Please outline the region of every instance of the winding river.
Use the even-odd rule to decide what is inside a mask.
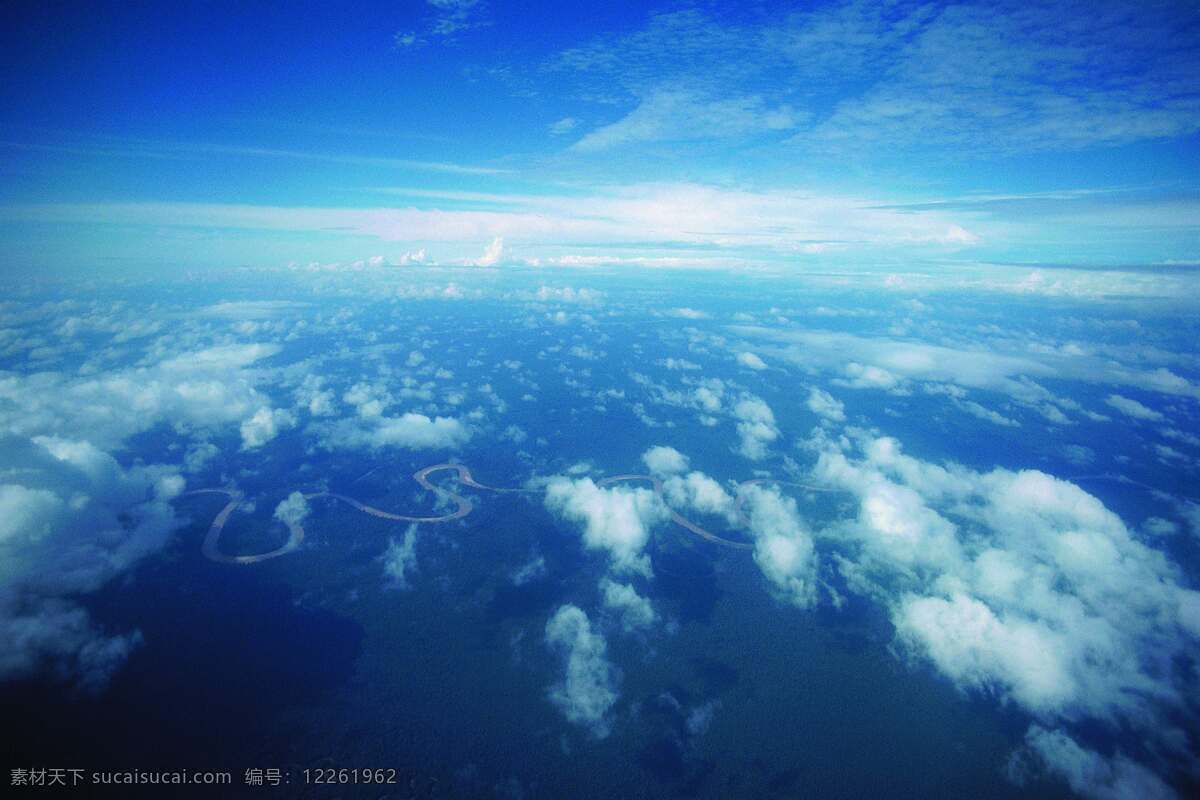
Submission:
[[[443,463],[423,468],[412,476],[422,488],[454,506],[453,510],[446,514],[417,516],[399,514],[365,504],[347,495],[325,491],[303,494],[306,500],[327,498],[341,502],[371,516],[392,521],[416,523],[443,523],[464,518],[475,509],[470,499],[432,483],[428,476],[441,471],[454,471],[461,485],[476,489],[505,493],[528,493],[536,490],[487,486],[476,481],[467,465]],[[248,555],[229,555],[222,552],[219,545],[222,532],[230,517],[244,499],[244,494],[236,489],[208,488],[189,491],[185,495],[222,494],[230,498],[213,519],[202,545],[203,555],[214,562],[229,564],[255,564],[293,552],[299,548],[305,535],[302,523],[295,521],[287,521],[289,537],[285,543],[270,551]],[[660,478],[646,474],[621,474],[598,480],[597,485],[602,487],[624,482],[640,481],[649,483],[654,492],[669,510],[673,522],[695,535],[713,544],[739,550],[753,550],[753,543],[724,538],[689,520],[668,505],[663,497],[664,487]],[[824,487],[767,478],[746,480],[737,486],[739,490],[744,486],[769,484],[797,487],[812,491],[830,491]],[[744,527],[749,523],[744,510],[745,494],[738,490],[736,502],[737,518]]]

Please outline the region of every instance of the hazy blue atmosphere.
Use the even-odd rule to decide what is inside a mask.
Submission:
[[[1190,4],[760,3],[572,6],[470,0],[380,5],[10,4],[0,32],[0,647],[5,796],[41,794],[54,771],[81,770],[77,796],[645,798],[1182,798],[1200,794],[1200,90],[1200,16]],[[94,773],[229,772],[228,786],[90,786]]]

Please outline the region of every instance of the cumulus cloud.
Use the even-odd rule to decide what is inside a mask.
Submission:
[[[394,266],[405,266],[421,264],[427,260],[427,254],[425,248],[421,248],[417,250],[404,252],[392,262]]]
[[[390,417],[377,413],[373,405],[368,403],[358,407],[361,417],[313,426],[321,444],[328,449],[344,449],[401,447],[407,449],[453,449],[465,444],[473,434],[472,429],[459,419],[450,417],[430,417],[419,413],[407,412],[398,417]]]
[[[243,421],[240,427],[243,450],[256,449],[276,437],[279,432],[295,425],[295,416],[288,409],[273,409],[264,406],[260,408],[249,418]]]
[[[844,405],[828,393],[814,386],[810,391],[806,403],[807,407],[814,413],[826,419],[836,422],[841,422],[845,420]]]
[[[658,618],[649,599],[640,596],[632,585],[617,582],[605,577],[600,583],[604,607],[618,614],[624,631],[629,632],[650,627]]]
[[[750,460],[761,460],[766,457],[769,445],[778,438],[779,433],[772,410],[764,401],[757,397],[749,396],[735,404],[733,412],[737,421],[737,429],[740,439],[739,453]]]
[[[869,364],[865,365],[857,362],[849,362],[843,369],[844,378],[833,380],[839,385],[857,389],[876,389],[891,390],[898,386],[901,382],[900,378],[885,368]]]
[[[96,590],[162,547],[180,523],[169,504],[185,486],[175,467],[137,464],[125,469],[108,453],[85,441],[51,436],[21,437],[2,435],[0,443],[0,541],[0,679],[45,675],[73,681],[92,691],[103,687],[112,673],[142,639],[137,631],[115,634],[97,628],[73,598]]]
[[[323,388],[323,379],[317,375],[310,374],[305,376],[301,386],[297,388],[295,394],[297,402],[313,416],[330,416],[335,413],[334,394],[332,390]]]
[[[274,343],[230,343],[224,332],[229,324],[242,336],[258,330],[286,331],[285,317],[298,306],[276,302],[226,303],[174,317],[170,336],[160,335],[166,318],[116,304],[93,304],[86,316],[74,316],[57,323],[55,336],[71,338],[89,335],[87,360],[71,370],[0,371],[0,653],[0,679],[37,675],[73,681],[97,691],[142,640],[138,631],[111,631],[94,624],[79,598],[103,587],[161,549],[180,523],[170,503],[186,485],[180,471],[203,471],[219,452],[210,440],[249,421],[247,444],[264,442],[267,425],[252,421],[257,411],[266,408],[277,431],[291,413],[272,414],[270,400],[258,389],[274,372],[262,363],[281,351]],[[130,452],[130,438],[156,428],[173,441],[159,452],[180,462],[175,465],[148,464],[138,451]],[[56,305],[56,309],[80,308],[79,300],[68,299]],[[216,346],[203,346],[214,329],[222,331]]]
[[[564,674],[561,680],[550,689],[550,699],[571,722],[585,726],[598,738],[606,737],[612,729],[608,714],[617,699],[617,676],[607,658],[606,642],[600,634],[593,631],[587,615],[579,607],[568,604],[560,607],[547,623],[545,630],[546,644],[564,659]]]
[[[96,376],[48,372],[22,374],[0,371],[0,427],[24,436],[45,435],[73,436],[86,430],[88,442],[102,449],[115,448],[131,436],[165,421],[211,431],[244,419],[269,403],[255,386],[262,376],[253,368],[255,363],[278,353],[278,345],[250,344],[198,349],[160,359],[150,365],[113,369]]]
[[[812,537],[801,520],[794,499],[782,497],[777,488],[751,484],[741,488],[749,531],[755,540],[754,559],[764,574],[773,584],[782,597],[800,608],[810,607],[816,603],[818,561]]]
[[[546,483],[544,501],[547,508],[569,520],[583,525],[583,542],[587,548],[607,551],[613,567],[617,572],[634,573],[649,576],[651,572],[649,559],[643,552],[653,526],[667,520],[670,514],[656,494],[648,488],[620,486],[600,488],[589,478],[572,479],[556,475]]]
[[[663,481],[664,496],[672,506],[705,514],[721,515],[732,524],[736,524],[735,502],[732,496],[715,480],[699,471],[693,471],[684,476],[674,474]]]
[[[757,355],[752,352],[744,351],[737,354],[736,359],[739,364],[754,370],[763,370],[768,367],[763,360]]]
[[[642,456],[643,461],[652,474],[660,476],[665,476],[686,471],[688,467],[688,460],[686,456],[673,448],[665,446],[654,446],[647,450]]]
[[[1066,664],[1067,654],[1056,649],[1057,641],[1046,625],[1018,618],[1002,622],[987,604],[963,594],[953,594],[950,598],[909,596],[901,600],[893,617],[899,639],[922,651],[945,674],[961,686],[983,689],[1002,684],[1019,703],[1030,708],[1061,708],[1063,701],[1074,689]]]
[[[415,523],[409,525],[400,541],[392,538],[381,558],[385,575],[394,586],[402,590],[407,590],[411,588],[410,578],[416,573],[418,566],[416,551],[417,535],[417,527]]]
[[[978,472],[956,465],[936,465],[904,454],[896,440],[859,431],[849,439],[824,441],[815,472],[817,478],[856,497],[858,518],[838,524],[829,532],[852,547],[838,563],[849,585],[881,600],[889,609],[901,649],[930,664],[961,688],[998,695],[1020,706],[1054,736],[1033,736],[1064,776],[1091,774],[1093,796],[1122,796],[1103,789],[1142,779],[1145,770],[1115,758],[1094,757],[1103,770],[1075,768],[1093,760],[1065,745],[1070,727],[1083,724],[1135,729],[1159,754],[1184,759],[1187,739],[1177,720],[1197,721],[1186,703],[1186,680],[1170,666],[1178,658],[1195,658],[1200,634],[1200,594],[1186,586],[1177,568],[1161,553],[1143,544],[1112,511],[1078,486],[1036,470]],[[848,457],[847,448],[857,449],[861,458]]]
[[[301,525],[311,512],[303,492],[294,491],[276,506],[272,517],[282,522],[290,528]]]

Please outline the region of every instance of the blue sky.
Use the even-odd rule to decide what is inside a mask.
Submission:
[[[582,263],[792,269],[873,262],[1159,265],[1168,270],[1200,260],[1198,168],[1200,16],[1190,4],[927,4],[891,3],[750,4],[732,11],[721,4],[603,5],[583,10],[563,4],[437,1],[349,7],[307,4],[237,10],[214,4],[112,4],[73,14],[25,2],[9,9],[0,54],[0,254],[12,270],[130,271],[350,262],[574,265]]]

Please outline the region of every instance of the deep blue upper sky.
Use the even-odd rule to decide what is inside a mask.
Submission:
[[[114,270],[351,261],[379,255],[392,264],[424,249],[426,262],[584,261],[808,268],[814,264],[890,260],[1172,265],[1197,261],[1200,17],[1189,3],[994,4],[760,3],[730,11],[725,4],[572,4],[432,0],[397,4],[263,4],[247,9],[211,3],[97,4],[70,9],[31,3],[9,4],[0,35],[0,255],[11,269],[71,267]]]

